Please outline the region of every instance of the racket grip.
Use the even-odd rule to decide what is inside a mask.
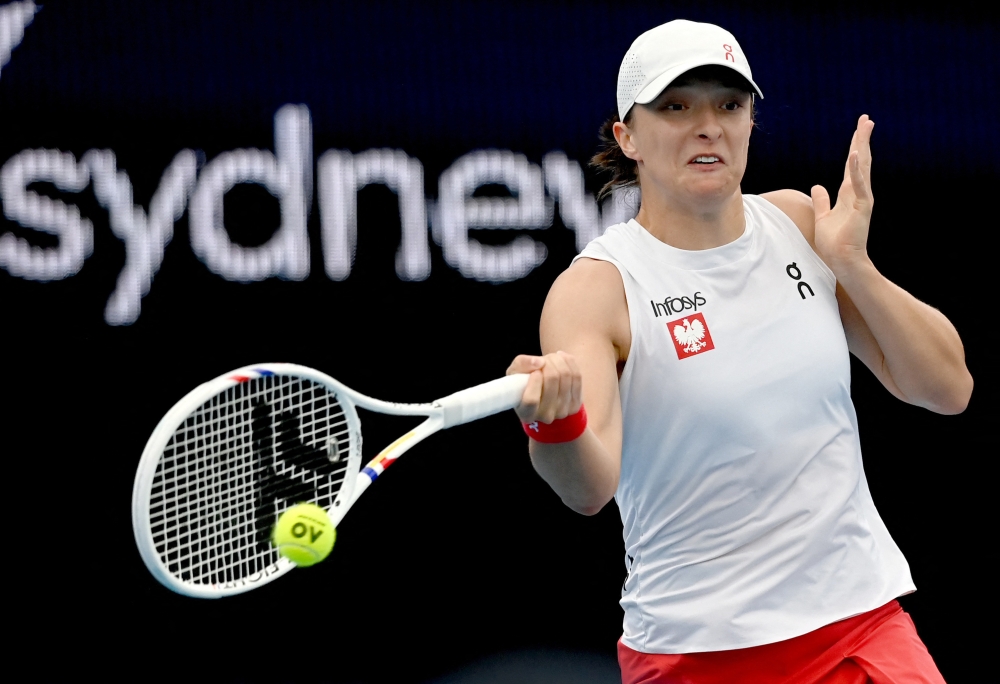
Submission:
[[[441,399],[437,402],[444,410],[444,429],[479,419],[517,406],[520,402],[529,378],[528,374],[515,374],[478,385],[455,393]]]

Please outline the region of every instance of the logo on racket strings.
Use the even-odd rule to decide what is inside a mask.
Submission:
[[[290,410],[275,413],[267,402],[261,400],[252,410],[252,424],[254,467],[258,485],[254,494],[256,539],[258,551],[264,553],[271,549],[270,533],[282,503],[309,501],[324,505],[331,503],[339,491],[340,481],[331,476],[343,471],[344,464],[332,458],[327,444],[320,448],[309,445],[303,440],[300,419],[297,412]],[[299,520],[292,529],[292,534],[299,539],[311,533],[313,542],[323,533],[311,531]]]

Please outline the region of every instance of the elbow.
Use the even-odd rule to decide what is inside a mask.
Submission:
[[[618,486],[618,474],[614,478],[609,477],[592,483],[592,487],[574,492],[568,496],[561,496],[562,502],[574,512],[586,516],[593,516],[597,514],[613,499]]]
[[[941,413],[948,415],[956,415],[965,411],[971,399],[974,383],[971,375],[967,371],[965,380],[959,390],[954,393],[954,395]]]
[[[943,415],[956,415],[965,411],[971,398],[974,382],[970,373],[966,369],[963,374],[959,377],[927,405],[930,410]]]
[[[586,516],[593,516],[600,512],[608,502],[607,501],[597,504],[582,504],[573,502],[569,502],[564,500],[563,503],[576,513]]]
[[[614,487],[602,492],[590,492],[589,496],[579,497],[569,497],[565,496],[561,497],[563,503],[574,512],[586,516],[593,516],[599,513],[614,497],[615,490],[618,482],[614,482]]]

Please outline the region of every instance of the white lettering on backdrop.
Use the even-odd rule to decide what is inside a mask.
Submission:
[[[400,150],[372,149],[356,155],[340,150],[328,150],[318,161],[319,201],[325,270],[329,278],[340,281],[347,278],[353,266],[357,242],[357,192],[368,184],[383,183],[398,196],[402,237],[396,256],[396,273],[404,281],[418,281],[428,278],[431,266],[427,234],[426,201],[424,195],[423,165]]]
[[[71,153],[48,149],[23,150],[9,159],[0,170],[0,196],[6,218],[27,228],[57,236],[58,246],[45,248],[32,245],[28,240],[8,232],[0,236],[0,266],[12,274],[30,280],[44,281],[59,280],[77,274],[93,248],[93,225],[89,219],[82,217],[78,207],[27,189],[30,184],[38,182],[49,182],[61,191],[77,193],[85,189],[90,180],[87,165],[78,162]]]
[[[126,325],[135,322],[139,316],[141,298],[147,294],[163,260],[164,249],[173,237],[173,224],[182,216],[194,186],[197,162],[195,153],[190,150],[180,151],[161,177],[161,181],[150,202],[148,216],[142,207],[134,204],[132,184],[127,174],[117,169],[115,153],[109,150],[89,150],[82,160],[89,167],[96,200],[108,210],[110,228],[115,235],[125,243],[126,261],[104,311],[105,320],[111,325]]]
[[[26,280],[47,281],[67,278],[79,272],[93,248],[93,224],[73,205],[27,189],[32,183],[45,182],[64,192],[81,193],[91,182],[97,202],[108,210],[111,232],[125,243],[126,261],[105,308],[104,320],[113,326],[135,323],[173,234],[173,224],[188,211],[192,249],[211,271],[230,281],[249,282],[274,277],[301,281],[310,275],[308,217],[312,196],[312,123],[306,105],[284,105],[274,118],[275,151],[250,148],[227,151],[213,158],[198,172],[195,151],[180,150],[164,173],[146,211],[134,201],[131,181],[111,150],[90,150],[78,161],[72,154],[51,149],[25,150],[9,159],[0,170],[0,198],[6,218],[25,228],[55,235],[56,247],[39,247],[10,232],[0,233],[0,268]],[[636,195],[615,196],[601,207],[585,189],[582,166],[561,152],[550,152],[540,166],[509,150],[477,150],[462,156],[440,175],[438,200],[432,204],[425,198],[423,164],[399,149],[371,149],[356,154],[342,150],[327,150],[317,162],[320,233],[326,277],[342,281],[351,275],[357,244],[357,192],[366,185],[383,184],[399,197],[401,236],[394,267],[399,278],[406,281],[426,280],[431,270],[429,231],[440,245],[446,263],[467,278],[499,284],[522,278],[544,262],[548,252],[542,243],[523,233],[504,245],[484,245],[469,231],[484,230],[536,231],[551,227],[555,202],[565,226],[574,232],[577,251],[609,225],[634,217],[638,204]],[[225,228],[222,200],[226,192],[242,182],[263,185],[280,203],[281,225],[264,245],[249,247],[234,242]],[[477,197],[475,191],[485,185],[505,185],[511,197]]]
[[[24,30],[32,21],[39,8],[31,0],[26,1],[9,3],[0,7],[0,69],[7,64],[11,56],[12,51],[20,44],[24,36]]]
[[[546,246],[523,234],[504,246],[484,245],[469,236],[469,229],[543,229],[551,225],[552,205],[545,197],[541,169],[527,160],[524,156],[507,150],[479,150],[462,156],[441,175],[439,186],[440,197],[435,218],[435,236],[441,244],[445,261],[467,278],[497,283],[519,279],[541,264],[547,256]],[[515,197],[472,197],[477,188],[492,184],[505,185]]]
[[[309,242],[306,225],[312,194],[312,154],[311,123],[308,109],[303,105],[285,105],[276,113],[274,126],[276,154],[261,149],[240,149],[222,153],[209,162],[201,172],[191,200],[189,215],[191,244],[196,255],[215,273],[227,279],[243,282],[263,280],[274,276],[291,280],[302,280],[309,275]],[[233,242],[224,227],[223,196],[239,183],[259,183],[280,201],[282,224],[266,244],[256,247],[246,247]]]

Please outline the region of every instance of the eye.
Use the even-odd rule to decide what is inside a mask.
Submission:
[[[741,107],[740,103],[736,101],[729,101],[723,105],[723,108],[728,111],[735,111]]]
[[[662,108],[663,110],[674,111],[681,111],[684,109],[684,105],[680,103],[674,102],[666,103]]]

